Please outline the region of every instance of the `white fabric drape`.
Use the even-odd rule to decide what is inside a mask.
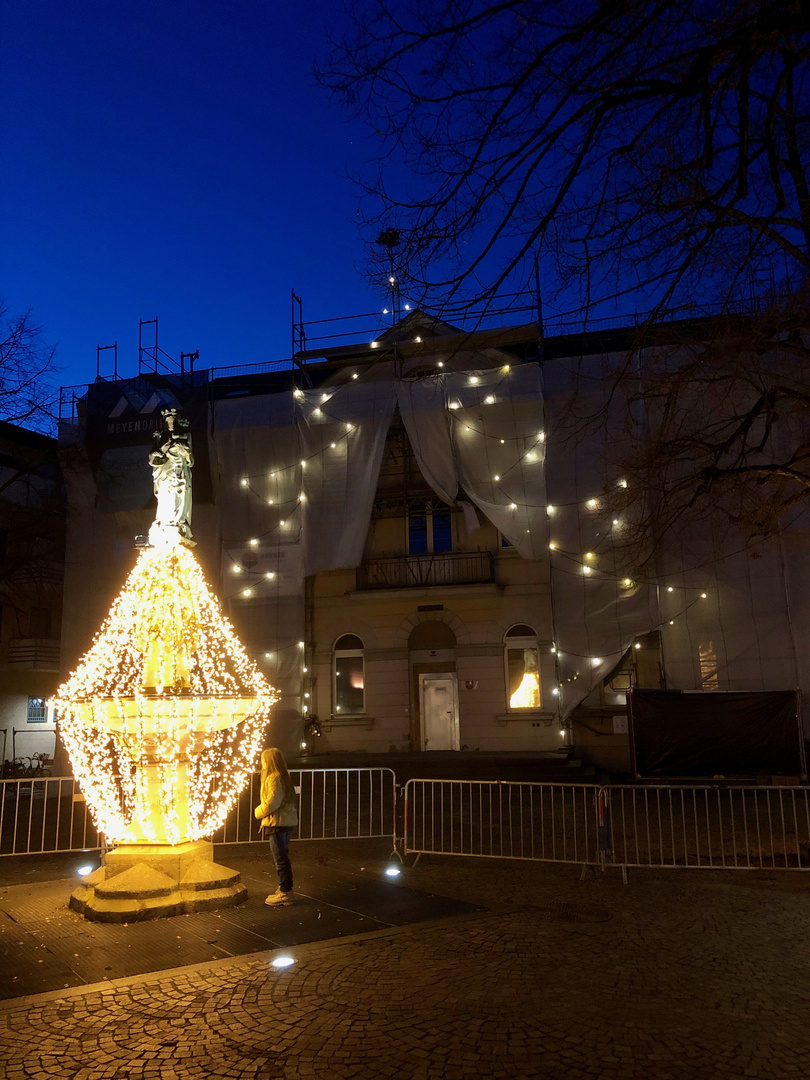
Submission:
[[[546,471],[547,482],[552,588],[552,603],[558,659],[562,712],[567,716],[616,665],[636,637],[659,624],[655,588],[637,581],[625,586],[613,555],[613,540],[623,524],[615,525],[600,512],[599,495],[622,480],[611,463],[621,454],[616,435],[625,429],[617,415],[625,416],[617,395],[609,412],[599,415],[605,403],[602,357],[550,361],[544,368],[545,403],[548,426]]]
[[[488,369],[472,372],[456,372],[400,383],[398,392],[399,408],[422,475],[444,502],[453,503],[459,486],[479,509],[493,523],[525,559],[543,558],[548,551],[545,507],[543,403],[539,370],[535,364],[509,369]]]
[[[804,647],[810,626],[810,565],[807,558],[809,528],[801,527],[769,546],[761,560],[729,551],[707,534],[689,540],[691,564],[683,550],[661,552],[658,585],[624,581],[612,548],[622,529],[600,511],[600,495],[622,480],[618,470],[627,405],[617,397],[605,414],[603,375],[612,357],[580,357],[495,369],[442,373],[418,379],[395,379],[392,365],[378,365],[372,378],[297,393],[289,391],[220,402],[215,405],[212,438],[222,475],[223,575],[226,596],[253,589],[249,603],[269,651],[279,650],[276,679],[287,679],[291,698],[299,692],[297,642],[303,639],[303,576],[361,563],[390,419],[397,404],[422,474],[442,502],[462,504],[468,533],[476,529],[476,509],[495,525],[524,558],[550,563],[552,611],[562,713],[567,716],[611,670],[638,636],[660,627],[669,686],[676,688],[763,689],[802,686],[810,677],[810,650]]]
[[[304,392],[296,399],[297,419],[301,440],[304,502],[302,508],[306,574],[356,566],[362,560],[387,433],[396,401],[396,385],[389,379],[366,383],[352,382],[339,386]]]
[[[222,538],[222,597],[229,603],[237,628],[251,653],[282,696],[273,713],[273,739],[287,749],[297,746],[302,705],[302,652],[298,643],[304,639],[304,587],[300,494],[301,488],[301,453],[291,391],[215,402],[211,427],[211,459],[218,464]]]

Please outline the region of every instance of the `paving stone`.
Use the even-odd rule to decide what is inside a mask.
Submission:
[[[272,969],[272,951],[146,975],[107,985],[8,1001],[0,1007],[0,1059],[10,1080],[41,1078],[201,1080],[205,1078],[361,1080],[384,1077],[465,1080],[474,1077],[515,1080],[704,1080],[715,1077],[807,1080],[810,1055],[810,967],[804,948],[810,917],[810,882],[802,875],[750,875],[637,873],[625,887],[616,874],[591,876],[582,883],[571,868],[425,858],[403,876],[408,888],[483,905],[489,910],[443,921],[380,930],[363,936],[290,947],[296,961],[289,969]],[[363,862],[332,861],[329,873],[378,874],[380,866],[364,853]]]

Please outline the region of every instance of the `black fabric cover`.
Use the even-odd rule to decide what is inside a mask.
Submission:
[[[801,775],[805,772],[803,746],[799,730],[797,693],[793,691],[723,693],[697,693],[651,690],[634,690],[630,698],[631,736],[636,774],[644,777],[667,776],[712,776]]]

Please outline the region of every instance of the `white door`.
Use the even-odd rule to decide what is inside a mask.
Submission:
[[[420,706],[422,725],[422,750],[458,750],[460,746],[458,708],[457,679],[455,673],[419,674],[420,696]]]

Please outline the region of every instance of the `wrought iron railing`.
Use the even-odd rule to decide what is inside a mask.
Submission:
[[[491,552],[449,553],[399,556],[370,559],[357,568],[357,589],[363,590],[486,583],[494,581],[493,557]]]

